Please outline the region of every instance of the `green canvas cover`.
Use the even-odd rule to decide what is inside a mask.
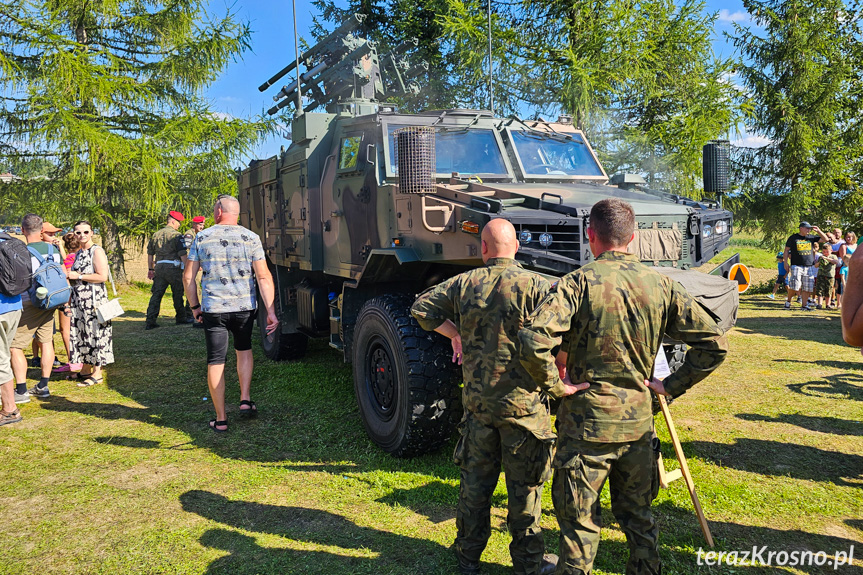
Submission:
[[[727,331],[736,324],[739,302],[738,282],[692,270],[684,270],[668,267],[654,267],[653,269],[682,284],[687,291],[696,298],[699,303],[711,313],[723,331]]]

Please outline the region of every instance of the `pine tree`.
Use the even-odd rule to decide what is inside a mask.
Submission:
[[[861,40],[859,3],[847,4],[841,0],[743,0],[757,27],[737,25],[733,39],[742,56],[739,74],[750,100],[751,112],[746,119],[747,132],[767,138],[767,146],[742,151],[738,160],[744,194],[736,201],[749,220],[760,220],[766,240],[776,243],[796,228],[800,218],[817,217],[823,224],[828,218],[843,224],[853,221],[853,210],[861,205],[860,178],[863,174],[860,103],[863,92],[863,44]]]
[[[144,233],[162,222],[167,210],[200,208],[218,193],[236,191],[232,164],[272,127],[270,122],[228,118],[214,112],[202,92],[230,62],[248,48],[249,28],[230,12],[219,18],[210,17],[201,1],[189,0],[166,2],[135,0],[5,0],[0,10],[0,160],[20,161],[47,157],[55,166],[48,180],[24,180],[13,195],[26,205],[18,208],[67,221],[87,217],[100,231],[117,279],[124,282],[122,237]]]

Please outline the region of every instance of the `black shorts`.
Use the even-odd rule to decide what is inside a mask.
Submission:
[[[242,351],[250,350],[255,316],[256,311],[242,311],[238,312],[216,313],[203,312],[203,321],[207,351],[207,365],[224,364],[227,356],[228,342],[228,332],[233,335],[235,351]]]

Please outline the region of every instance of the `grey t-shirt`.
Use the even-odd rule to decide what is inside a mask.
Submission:
[[[188,257],[189,261],[198,261],[202,270],[202,311],[209,313],[223,313],[256,310],[256,291],[252,263],[264,259],[264,251],[259,237],[248,229],[238,225],[214,225],[197,234],[189,250]]]

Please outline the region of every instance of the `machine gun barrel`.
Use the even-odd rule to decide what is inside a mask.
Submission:
[[[344,21],[340,26],[314,47],[300,55],[299,60],[306,60],[314,56],[321,48],[339,36],[353,31],[366,19],[366,14],[353,14]],[[292,62],[285,67],[257,88],[262,92],[277,82],[296,67],[296,62]]]

